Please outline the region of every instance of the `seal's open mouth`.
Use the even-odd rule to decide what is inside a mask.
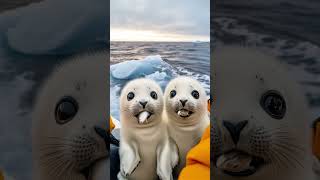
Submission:
[[[144,124],[148,123],[148,119],[154,114],[148,111],[142,111],[140,112],[135,116],[138,120],[139,125],[140,124]]]
[[[216,167],[221,170],[226,174],[230,175],[231,176],[239,176],[237,177],[245,176],[249,176],[257,172],[262,166],[266,164],[266,162],[262,158],[251,155],[245,152],[240,151],[236,150],[232,150],[219,156],[216,161]]]
[[[181,117],[184,118],[186,118],[192,115],[193,113],[193,112],[186,109],[181,109],[175,112]]]

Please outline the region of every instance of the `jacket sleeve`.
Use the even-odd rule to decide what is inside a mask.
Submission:
[[[111,132],[115,127],[114,122],[113,124],[112,116],[110,116],[109,123],[109,132]]]
[[[182,170],[179,176],[179,180],[195,180],[199,179],[204,180],[209,180],[210,178],[210,127],[207,127],[207,128],[204,133],[200,142],[188,152],[187,157],[186,167]]]

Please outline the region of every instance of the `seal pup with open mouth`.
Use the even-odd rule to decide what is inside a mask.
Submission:
[[[164,96],[165,98],[165,111],[164,115],[168,123],[168,128],[170,137],[174,140],[178,147],[179,153],[179,162],[178,166],[174,171],[175,176],[178,176],[183,167],[186,165],[186,156],[188,151],[199,142],[205,129],[207,128],[210,123],[209,118],[209,113],[207,109],[208,105],[207,102],[208,98],[206,93],[204,89],[199,82],[191,78],[182,76],[176,78],[169,82],[166,88]]]
[[[40,180],[67,180],[71,179],[84,180],[90,180],[95,177],[94,172],[95,166],[97,162],[107,165],[109,150],[109,140],[107,128],[108,124],[106,115],[107,107],[107,77],[106,73],[108,54],[95,52],[79,56],[73,57],[64,64],[57,68],[49,77],[41,89],[37,97],[33,113],[32,140],[33,166],[33,179]],[[103,173],[108,177],[108,168],[103,171],[99,170],[99,174]]]
[[[162,118],[163,106],[163,96],[161,88],[154,81],[147,79],[136,79],[128,83],[121,92],[120,101],[120,119],[121,125],[119,157],[120,155],[120,171],[118,175],[118,179],[150,180],[155,179],[172,179],[172,169],[178,162],[178,154],[176,146],[169,138],[166,125]]]
[[[291,79],[287,71],[279,61],[274,57],[265,54],[253,49],[232,47],[217,48],[213,53],[214,73],[214,87],[213,91],[214,101],[214,116],[212,128],[212,137],[211,141],[212,173],[213,179],[234,180],[282,180],[286,179],[295,180],[301,180],[303,179],[314,180],[315,176],[312,170],[312,160],[311,141],[310,118],[304,94],[300,92],[300,88],[295,81]]]

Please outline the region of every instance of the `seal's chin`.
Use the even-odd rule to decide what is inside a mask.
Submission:
[[[134,116],[137,118],[139,124],[147,124],[151,121],[148,121],[153,114],[152,112],[146,110],[142,110],[144,111],[141,111]]]
[[[222,171],[224,173],[228,175],[237,177],[250,176],[256,173],[260,168],[266,164],[265,160],[263,158],[251,155],[245,152],[237,150],[233,150],[220,155],[216,160],[216,164],[215,162],[216,167]]]
[[[177,115],[183,118],[191,117],[190,116],[194,113],[191,111],[183,108],[181,109],[176,111]]]

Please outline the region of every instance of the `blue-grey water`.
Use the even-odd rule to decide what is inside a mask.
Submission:
[[[191,76],[201,82],[201,83],[206,90],[209,97],[210,85],[210,42],[111,42],[110,59],[110,83],[111,115],[118,119],[119,119],[119,97],[122,87],[129,81],[136,78],[143,77],[152,79],[158,82],[163,90],[168,82],[175,77],[179,75]]]

